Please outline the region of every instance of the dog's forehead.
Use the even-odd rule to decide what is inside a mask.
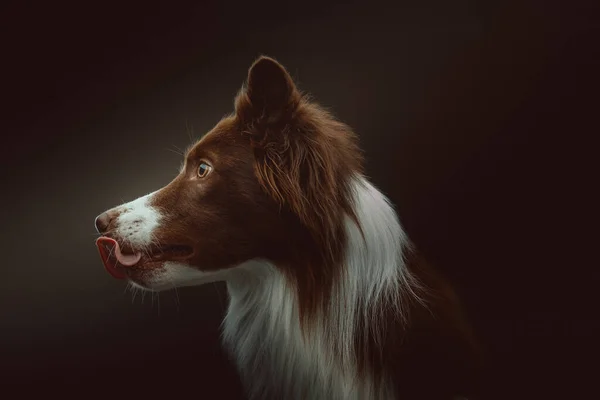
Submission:
[[[216,152],[225,145],[230,144],[234,144],[236,141],[236,133],[235,122],[230,118],[226,118],[221,121],[205,135],[194,144],[190,148],[187,152],[187,158],[196,158],[204,153],[208,152],[212,153]]]

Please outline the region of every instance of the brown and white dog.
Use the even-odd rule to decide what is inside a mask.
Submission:
[[[251,399],[307,399],[316,400],[446,398],[468,394],[472,347],[471,334],[461,315],[460,307],[451,287],[424,263],[407,237],[389,200],[363,175],[363,158],[354,132],[301,93],[284,67],[272,58],[260,57],[251,65],[246,82],[235,99],[235,113],[223,119],[187,152],[179,175],[166,186],[157,191],[104,212],[95,219],[101,237],[96,241],[105,267],[114,277],[126,279],[137,288],[154,291],[225,280],[231,301],[224,322],[223,341],[233,356]]]

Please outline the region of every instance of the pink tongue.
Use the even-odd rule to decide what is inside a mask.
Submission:
[[[124,266],[132,266],[139,262],[142,256],[140,252],[133,254],[123,254],[120,249],[119,243],[115,241],[115,245],[114,252],[115,256],[120,264]]]

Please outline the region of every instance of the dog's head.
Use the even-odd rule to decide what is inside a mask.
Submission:
[[[360,172],[361,158],[354,136],[346,126],[336,121],[300,93],[287,71],[276,60],[261,56],[250,68],[246,82],[235,100],[235,112],[222,120],[187,152],[179,175],[166,186],[153,193],[106,211],[96,218],[96,227],[101,236],[97,242],[105,267],[113,276],[127,279],[145,288],[161,290],[175,286],[199,284],[224,279],[236,267],[257,259],[268,260],[274,264],[290,266],[300,260],[306,261],[336,253],[335,242],[339,242],[339,227],[343,212],[351,212],[348,177],[353,172]]]

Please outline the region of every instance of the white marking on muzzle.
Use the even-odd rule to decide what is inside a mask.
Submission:
[[[116,234],[135,248],[144,248],[149,246],[153,243],[154,237],[154,232],[159,225],[162,215],[156,208],[150,205],[152,197],[156,191],[118,207],[120,214],[117,220]]]

